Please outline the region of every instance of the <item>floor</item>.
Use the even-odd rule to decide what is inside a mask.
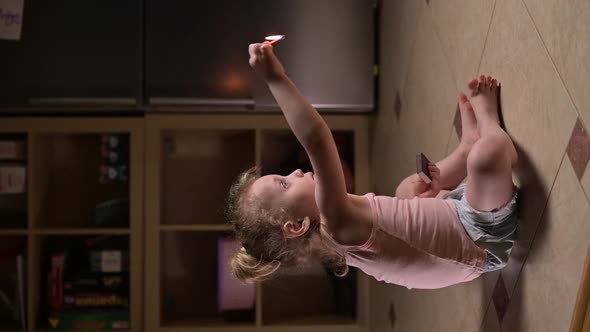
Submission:
[[[513,178],[521,188],[520,224],[519,235],[508,266],[500,272],[489,273],[471,282],[439,290],[409,290],[399,286],[375,282],[372,292],[373,331],[565,331],[569,329],[584,262],[590,242],[590,61],[590,0],[562,0],[382,0],[379,105],[375,118],[372,143],[373,192],[392,196],[399,181],[415,170],[415,152],[423,152],[432,159],[439,160],[457,146],[461,130],[457,115],[456,91],[466,91],[466,81],[480,73],[492,74],[502,82],[501,104],[504,123],[519,152],[519,162]]]

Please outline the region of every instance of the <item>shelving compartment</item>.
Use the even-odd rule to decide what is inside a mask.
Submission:
[[[338,277],[317,259],[310,259],[307,265],[279,270],[277,276],[262,283],[262,325],[279,325],[356,324],[357,306],[357,270],[351,267],[348,275],[343,278]],[[313,170],[306,152],[291,131],[285,130],[271,129],[262,131],[261,140],[261,158],[262,174],[273,174],[288,175],[296,169],[300,169],[306,172]],[[340,156],[348,192],[354,193],[354,147],[352,143],[354,138],[352,131],[333,131],[332,133]]]
[[[261,149],[261,157],[262,175],[273,174],[285,175],[289,174],[298,168],[305,172],[313,171],[309,157],[293,133],[289,130],[284,130],[272,129],[272,130],[262,130]],[[341,160],[348,192],[354,193],[355,189],[354,182],[354,148],[353,144],[354,136],[352,131],[331,131]]]
[[[22,229],[27,227],[27,179],[28,173],[27,150],[27,133],[16,133],[14,134],[0,134],[0,229]]]
[[[38,288],[38,295],[35,299],[34,307],[36,311],[35,321],[37,330],[127,330],[131,328],[130,306],[139,305],[132,303],[130,295],[130,262],[129,237],[108,235],[92,236],[49,235],[47,236],[37,236],[37,246],[39,250],[38,272],[34,277],[34,282]]]
[[[224,209],[227,196],[230,186],[239,174],[255,164],[255,137],[254,130],[167,130],[162,133],[161,140],[161,154],[162,158],[161,179],[161,224],[195,224],[200,225],[225,224]]]
[[[243,285],[230,274],[230,258],[240,247],[239,242],[233,240],[229,232],[205,231],[187,231],[179,232],[167,231],[161,233],[161,256],[160,260],[161,268],[161,326],[170,327],[239,326],[253,326],[255,322],[255,284]]]
[[[356,285],[357,269],[351,268],[348,275],[343,278],[336,276],[318,261],[311,261],[307,266],[285,269],[279,272],[277,276],[262,283],[262,325],[287,325],[356,324]]]
[[[34,199],[34,222],[36,228],[125,228],[129,226],[129,181],[130,177],[129,166],[129,133],[96,133],[86,134],[39,133],[35,137]]]
[[[26,328],[27,306],[27,238],[24,236],[0,236],[0,331],[16,331]]]

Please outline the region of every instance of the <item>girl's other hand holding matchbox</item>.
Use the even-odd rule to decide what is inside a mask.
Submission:
[[[413,183],[414,195],[423,198],[432,197],[436,197],[441,190],[440,185],[440,169],[433,163],[429,163],[428,168],[432,177],[432,181],[428,184],[417,175],[413,177],[415,180],[411,183]]]
[[[249,63],[252,68],[267,81],[279,80],[285,78],[286,76],[283,66],[274,54],[272,46],[268,41],[263,43],[255,43],[249,45],[249,54],[250,56]]]

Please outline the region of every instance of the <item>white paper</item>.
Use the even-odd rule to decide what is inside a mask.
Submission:
[[[101,272],[122,272],[122,258],[121,251],[102,251],[101,264],[102,265]]]
[[[0,0],[0,39],[16,40],[20,40],[23,17],[24,0]]]

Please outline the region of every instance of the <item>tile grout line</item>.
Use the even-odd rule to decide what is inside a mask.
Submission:
[[[493,21],[493,20],[495,13],[495,9],[497,4],[497,0],[495,0],[494,3],[487,31],[482,51],[480,57],[478,65],[476,69],[476,71],[475,76],[479,75],[480,70],[484,55],[487,47],[487,43]]]
[[[478,331],[482,331],[484,327],[484,323],[486,322],[486,319],[488,315],[488,311],[490,310],[490,306],[493,298],[493,292],[492,295],[489,300],[487,305],[484,310],[484,313],[483,318],[480,324],[479,329]],[[495,308],[494,309],[495,311]]]
[[[577,120],[579,120],[585,128],[584,120],[574,100],[571,95],[567,86],[560,72],[557,67],[553,58],[550,53],[542,36],[532,15],[529,10],[525,0],[520,0],[525,8],[530,19],[545,50],[553,66],[556,73],[559,78],[562,85],[568,96],[570,103],[572,104],[577,115]],[[590,203],[590,198],[586,192],[583,185],[581,183],[581,179],[578,179],[578,182],[587,201]],[[567,145],[566,147],[566,155],[567,153]],[[575,129],[575,123],[574,126]]]
[[[555,71],[561,82],[568,96],[570,102],[573,106],[576,113],[579,119],[584,123],[583,119],[580,114],[580,112],[569,91],[562,76],[557,67],[553,58],[550,53],[542,36],[533,17],[530,12],[524,0],[521,1],[528,15],[541,42],[553,66]]]
[[[586,192],[584,187],[581,182],[581,180],[578,181],[578,182],[585,197],[588,204],[590,205],[590,197],[589,197],[587,192]],[[590,166],[589,168],[588,165],[586,170],[589,170],[590,168]],[[590,163],[588,164],[589,166],[590,164]]]
[[[547,212],[547,206],[548,208],[550,198],[554,188],[557,181],[558,176],[563,166],[563,162],[567,155],[567,150],[564,152],[555,177],[551,186],[548,192],[547,199],[545,203],[541,214],[539,218],[539,222],[536,227],[532,237],[531,236],[530,245],[527,249],[523,261],[522,265],[518,271],[517,277],[515,281],[514,285],[509,295],[509,302],[513,296],[521,276],[522,272],[527,260],[533,245],[535,239],[544,217]]]
[[[456,77],[451,64],[450,61],[448,54],[446,54],[445,48],[443,44],[442,39],[439,33],[436,22],[435,23],[433,19],[430,23],[431,23],[431,28],[434,28],[434,32],[439,43],[439,45],[448,68],[451,74],[451,77],[453,81],[453,84],[456,85],[457,81]],[[456,90],[459,87],[455,86]]]
[[[430,21],[431,26],[429,27],[434,28],[435,36],[439,43],[440,48],[450,73],[451,73],[451,77],[453,84],[458,91],[456,76],[450,63],[449,55],[447,55],[444,47],[439,33],[435,21]],[[451,121],[450,132],[447,136],[447,140],[444,155],[446,156],[450,154],[449,149],[451,139],[453,132],[455,128],[454,126],[456,113],[453,113],[453,120]],[[429,11],[428,7],[426,7],[425,11]],[[459,136],[459,142],[461,139]]]
[[[412,43],[410,48],[410,52],[408,55],[409,59],[404,78],[401,84],[400,88],[404,89],[400,92],[400,99],[403,100],[404,95],[406,92],[406,86],[410,72],[411,65],[414,60],[413,54],[414,54],[417,41],[419,25],[422,23],[425,9],[423,4],[420,4],[419,14],[414,27],[413,38]]]

